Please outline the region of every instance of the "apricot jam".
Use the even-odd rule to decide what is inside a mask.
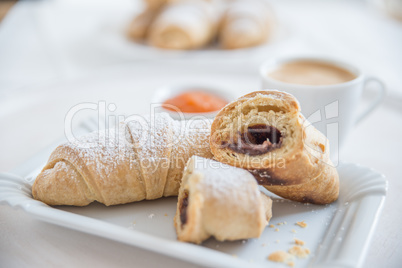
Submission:
[[[217,111],[224,107],[228,102],[219,97],[213,94],[201,91],[190,91],[182,93],[172,98],[168,99],[164,102],[162,106],[163,108],[171,111],[175,111],[179,110],[184,113],[203,113]]]

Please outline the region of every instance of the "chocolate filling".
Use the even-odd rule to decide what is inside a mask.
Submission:
[[[186,224],[187,220],[187,214],[188,200],[188,192],[184,192],[184,196],[181,203],[180,208],[180,216],[181,224],[182,226]]]
[[[252,156],[261,155],[281,147],[283,138],[280,132],[277,128],[263,124],[259,124],[248,127],[246,132],[240,133],[239,131],[237,141],[229,142],[223,142],[222,145],[230,149],[235,152],[245,154]]]

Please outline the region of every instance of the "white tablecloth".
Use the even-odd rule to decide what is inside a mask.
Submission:
[[[271,45],[256,52],[244,52],[218,60],[213,51],[188,58],[181,56],[179,60],[173,60],[167,57],[157,58],[148,50],[137,53],[125,44],[117,35],[128,18],[139,9],[139,3],[126,0],[110,5],[111,1],[27,1],[19,2],[0,25],[0,171],[11,171],[42,149],[57,141],[63,134],[63,126],[51,120],[64,117],[65,107],[56,103],[47,109],[40,109],[33,104],[45,98],[57,98],[58,92],[45,91],[41,88],[54,84],[61,90],[60,85],[90,77],[108,76],[112,72],[142,65],[148,68],[171,61],[177,66],[188,66],[189,61],[198,68],[206,68],[211,65],[231,71],[254,73],[261,60],[275,56],[311,53],[333,56],[348,60],[362,67],[369,73],[380,77],[387,83],[388,93],[383,105],[358,126],[349,137],[340,154],[340,161],[359,163],[383,172],[389,181],[388,196],[365,262],[365,267],[399,267],[402,260],[402,238],[400,224],[402,220],[402,205],[399,196],[402,191],[402,181],[399,169],[402,146],[402,23],[392,20],[384,14],[362,1],[273,1],[279,24],[277,39]],[[163,266],[168,267],[191,267],[191,264],[104,239],[37,221],[24,213],[5,206],[0,206],[0,267],[41,267],[45,266],[78,267],[96,266],[147,267]]]

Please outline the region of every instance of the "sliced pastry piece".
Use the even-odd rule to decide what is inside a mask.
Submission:
[[[178,239],[187,242],[200,243],[212,236],[221,241],[254,238],[259,237],[272,216],[271,208],[272,202],[270,198],[258,190],[258,185],[253,176],[245,170],[233,167],[211,160],[200,157],[194,156],[189,161],[185,170],[180,188],[176,213],[174,221]]]
[[[212,124],[210,143],[212,152],[216,160],[230,165],[247,169],[255,176],[258,182],[274,193],[286,198],[297,201],[319,204],[326,204],[334,201],[338,198],[339,188],[338,174],[329,157],[329,146],[328,141],[324,135],[313,127],[301,114],[299,104],[293,96],[284,92],[267,90],[250,93],[229,104],[219,112]]]

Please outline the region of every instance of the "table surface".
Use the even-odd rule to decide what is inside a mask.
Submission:
[[[131,1],[121,1],[113,7],[108,6],[106,1],[96,1],[97,5],[93,5],[94,1],[23,1],[16,4],[0,25],[0,125],[4,127],[0,132],[0,171],[10,171],[27,161],[38,152],[58,141],[63,135],[63,125],[53,122],[52,118],[63,118],[67,109],[60,100],[44,110],[33,103],[38,99],[57,97],[58,93],[42,90],[53,86],[62,92],[63,86],[124,72],[135,71],[137,67],[150,68],[170,63],[156,59],[132,58],[126,59],[120,55],[102,53],[100,49],[83,49],[94,44],[78,42],[89,32],[100,27],[104,22],[117,14],[131,14],[139,7]],[[383,211],[371,243],[364,267],[399,267],[402,260],[402,238],[400,224],[402,220],[402,204],[399,199],[402,188],[399,167],[402,142],[402,23],[393,20],[380,11],[362,1],[272,1],[285,36],[283,40],[269,50],[270,54],[247,59],[237,59],[238,67],[220,62],[218,67],[230,72],[245,72],[253,74],[262,58],[293,54],[317,53],[347,59],[361,66],[368,72],[382,78],[387,85],[388,93],[382,105],[365,120],[355,128],[340,151],[339,161],[358,163],[384,173],[389,181],[389,189]],[[45,266],[78,267],[95,266],[102,267],[151,267],[163,265],[167,267],[199,267],[181,261],[101,238],[41,222],[32,218],[21,211],[0,205],[0,260],[3,267],[41,267]],[[198,62],[196,58],[190,63],[199,68],[206,68],[208,61]],[[175,67],[188,66],[188,62],[175,62]]]

